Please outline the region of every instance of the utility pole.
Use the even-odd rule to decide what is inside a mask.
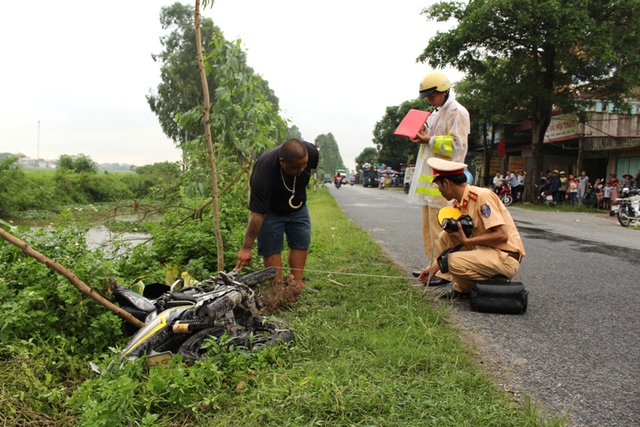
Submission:
[[[40,121],[38,118],[38,127],[37,144],[37,156],[36,161],[39,161],[40,156],[39,155],[40,136]]]

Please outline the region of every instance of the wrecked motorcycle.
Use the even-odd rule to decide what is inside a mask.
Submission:
[[[127,288],[115,286],[114,297],[123,309],[145,323],[134,335],[121,353],[121,359],[134,359],[146,355],[149,366],[167,364],[177,353],[188,363],[206,358],[206,346],[202,345],[208,338],[221,342],[221,337],[226,336],[225,345],[245,348],[249,350],[262,348],[281,342],[293,341],[294,336],[285,321],[276,318],[260,316],[255,293],[252,287],[275,277],[277,270],[272,267],[241,277],[238,272],[221,272],[216,276],[178,290],[182,281],[178,280],[170,287],[156,284],[145,287],[144,295],[140,295]]]

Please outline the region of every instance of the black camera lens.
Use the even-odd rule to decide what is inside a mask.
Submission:
[[[454,232],[458,230],[458,221],[452,218],[444,218],[441,225],[444,230],[450,232]]]

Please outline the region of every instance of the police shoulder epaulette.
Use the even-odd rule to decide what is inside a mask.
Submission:
[[[477,201],[478,197],[478,195],[476,193],[469,191],[468,194],[469,199],[474,200],[472,201]]]

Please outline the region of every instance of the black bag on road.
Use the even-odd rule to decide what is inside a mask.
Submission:
[[[527,307],[528,293],[521,282],[498,282],[485,281],[477,283],[475,287],[471,289],[470,298],[470,304],[473,311],[489,313],[506,314],[522,314],[526,312]]]

